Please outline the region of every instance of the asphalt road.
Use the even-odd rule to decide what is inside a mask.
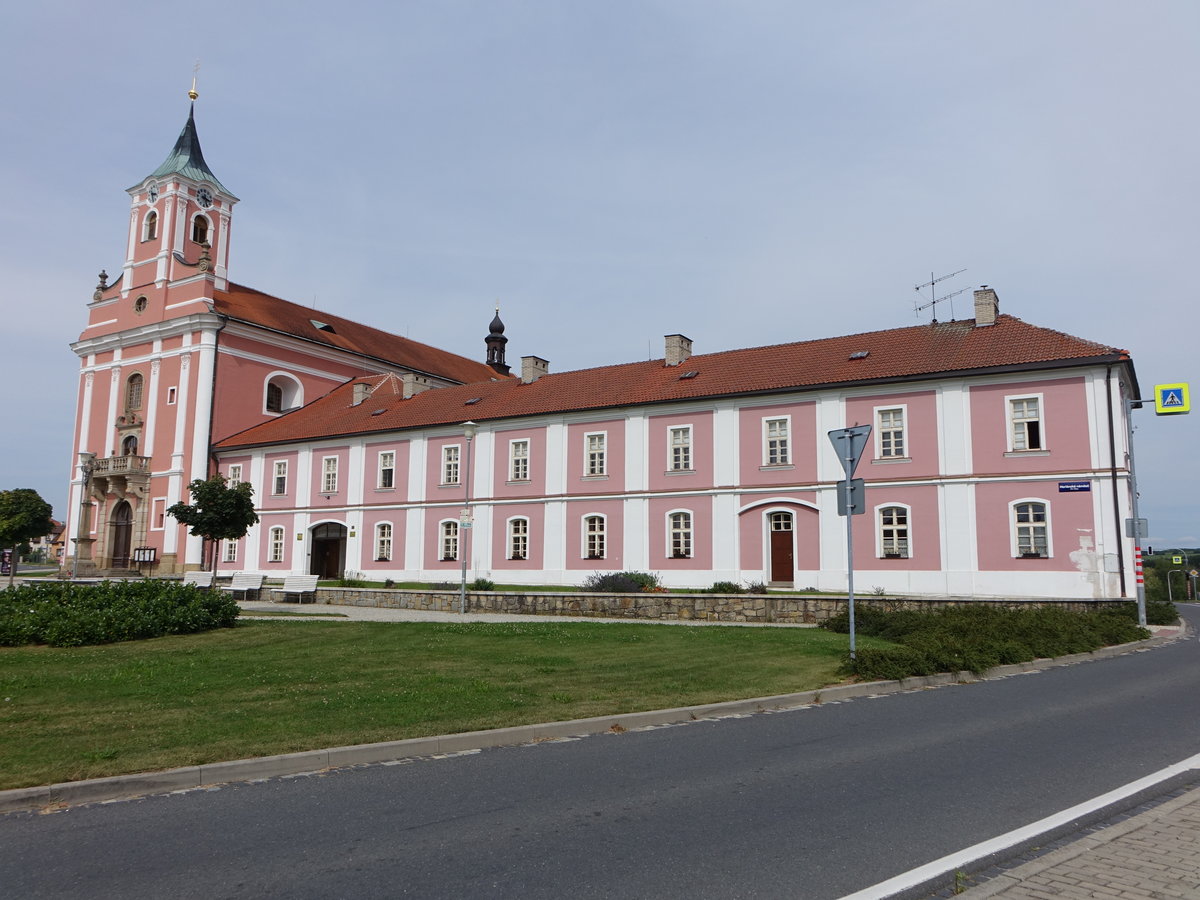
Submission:
[[[347,770],[69,809],[55,814],[14,813],[0,818],[0,895],[18,897],[290,897],[473,897],[836,898],[1124,785],[1200,751],[1200,645],[1192,639],[1129,655],[997,680],[745,717]]]

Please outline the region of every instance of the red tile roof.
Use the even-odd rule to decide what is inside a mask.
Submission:
[[[448,380],[463,383],[502,377],[485,364],[328,313],[290,302],[244,286],[230,284],[229,291],[214,291],[214,311],[233,319],[376,359]],[[329,326],[329,330],[319,328],[313,324],[314,320]]]
[[[993,326],[976,327],[972,320],[931,324],[833,338],[692,356],[677,367],[666,367],[661,359],[546,375],[529,385],[510,379],[428,390],[405,401],[397,378],[355,379],[379,385],[373,394],[358,406],[351,405],[352,381],[300,409],[227,438],[215,445],[220,449],[324,438],[328,436],[378,432],[573,411],[850,384],[922,379],[952,373],[1039,369],[1090,363],[1130,361],[1125,351],[1029,324],[1009,315],[1000,315]]]

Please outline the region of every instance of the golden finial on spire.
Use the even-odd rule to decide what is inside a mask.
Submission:
[[[197,59],[193,69],[193,78],[191,87],[188,93],[189,98],[194,101],[199,97],[198,93],[196,89],[196,80],[200,64],[199,58]]]

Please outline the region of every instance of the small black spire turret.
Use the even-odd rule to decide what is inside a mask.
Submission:
[[[497,305],[495,315],[489,327],[489,334],[485,340],[487,350],[486,363],[497,372],[505,375],[509,374],[510,369],[505,363],[505,346],[508,340],[504,335],[505,327],[499,315],[499,306]]]

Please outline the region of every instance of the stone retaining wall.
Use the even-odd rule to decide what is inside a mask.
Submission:
[[[649,620],[695,620],[733,622],[819,624],[844,610],[847,601],[843,598],[813,596],[650,593],[622,594],[571,592],[508,593],[507,592],[467,592],[467,611]],[[317,602],[325,604],[455,612],[460,608],[458,591],[423,591],[371,588],[347,588],[319,587],[316,593]],[[989,599],[983,600],[961,597],[938,599],[881,598],[856,596],[856,607],[875,607],[890,610],[930,611],[948,606],[971,605],[1018,607],[1050,605],[1079,610],[1088,609],[1114,601]]]

